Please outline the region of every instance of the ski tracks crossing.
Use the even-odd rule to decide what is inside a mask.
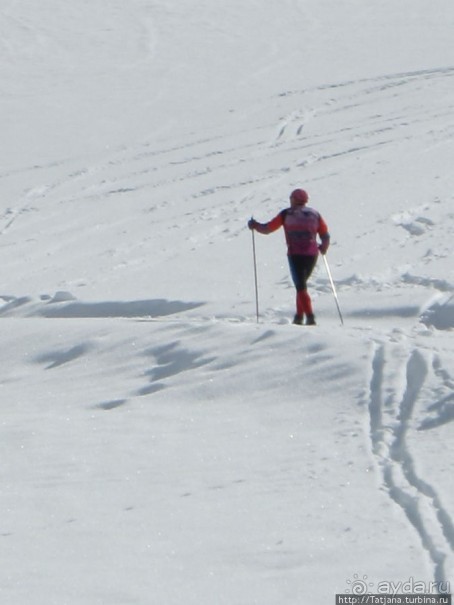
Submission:
[[[414,432],[426,428],[417,421],[417,415],[429,392],[426,388],[430,377],[442,382],[445,387],[452,383],[448,374],[440,368],[441,361],[437,355],[430,357],[430,353],[423,352],[418,348],[409,349],[400,344],[375,342],[371,362],[371,375],[368,391],[368,412],[371,449],[381,475],[382,486],[394,503],[401,508],[411,526],[417,533],[432,568],[435,583],[442,588],[452,576],[454,561],[454,523],[437,490],[428,479],[421,476],[409,443],[415,444],[419,435]],[[435,407],[433,403],[428,409]]]

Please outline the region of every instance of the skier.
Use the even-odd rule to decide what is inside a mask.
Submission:
[[[319,252],[326,255],[330,242],[330,236],[327,225],[319,213],[314,209],[307,206],[309,197],[306,191],[302,189],[295,189],[290,196],[290,207],[283,210],[268,223],[260,223],[251,218],[248,223],[249,229],[257,231],[262,234],[269,234],[283,226],[288,250],[288,260],[292,279],[296,289],[296,312],[293,323],[302,326],[304,315],[306,316],[306,325],[316,325],[311,299],[307,290],[307,282],[316,264]],[[320,245],[317,240],[317,234],[320,239]]]

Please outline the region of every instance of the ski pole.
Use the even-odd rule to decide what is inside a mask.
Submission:
[[[325,265],[326,269],[329,279],[334,297],[339,315],[341,322],[342,326],[344,323],[342,315],[340,308],[337,294],[335,286],[326,256],[325,254],[322,255]]]
[[[253,262],[254,268],[255,295],[256,301],[256,318],[258,324],[259,322],[259,308],[258,289],[257,266],[256,258],[256,254],[255,239],[254,231],[252,228],[251,232],[252,236]]]

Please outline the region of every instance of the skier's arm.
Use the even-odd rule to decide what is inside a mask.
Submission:
[[[248,223],[249,229],[257,231],[262,234],[268,234],[273,232],[280,228],[283,224],[283,220],[284,218],[282,213],[280,213],[270,221],[266,223],[260,223],[251,218]]]
[[[319,250],[321,254],[326,254],[330,244],[330,236],[327,225],[321,216],[320,218],[318,232],[321,242],[319,246]]]

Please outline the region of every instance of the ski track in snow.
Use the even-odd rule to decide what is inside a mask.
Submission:
[[[415,412],[423,397],[423,390],[429,373],[432,372],[442,380],[442,384],[452,390],[453,383],[442,367],[438,355],[432,362],[417,348],[409,352],[398,349],[395,346],[376,342],[372,358],[372,373],[369,390],[369,415],[371,447],[382,476],[383,486],[391,498],[403,511],[411,525],[417,533],[433,567],[434,581],[442,588],[451,577],[454,561],[454,524],[437,491],[430,482],[420,476],[409,443],[415,430],[437,426],[436,423],[423,422],[419,427],[415,425]],[[402,366],[405,366],[404,376],[398,376]],[[403,382],[403,392],[396,381]]]
[[[88,163],[64,160],[1,175],[6,182],[31,183],[16,199],[9,199],[0,217],[0,239],[10,235],[8,246],[18,246],[15,231],[23,220],[33,220],[39,233],[42,207],[54,203],[54,213],[77,216],[82,231],[86,220],[90,220],[89,229],[106,228],[113,230],[120,244],[116,250],[105,250],[106,265],[113,256],[119,269],[137,265],[137,248],[143,256],[158,249],[163,261],[173,256],[169,233],[182,238],[189,253],[223,240],[227,242],[244,234],[246,218],[259,206],[261,220],[282,203],[282,186],[298,185],[307,166],[315,170],[307,185],[330,176],[340,176],[335,163],[339,158],[356,163],[358,159],[387,147],[408,143],[415,136],[425,140],[428,148],[452,137],[454,132],[454,107],[444,103],[445,90],[451,85],[454,68],[442,68],[329,84],[312,89],[289,91],[262,101],[252,108],[232,113],[234,122],[203,137],[182,135],[182,141],[145,142],[110,150]],[[422,261],[427,264],[450,254],[449,246],[437,247],[436,255],[428,246],[423,250],[425,236],[430,239],[431,223],[424,208],[415,206],[405,216],[397,215],[392,218],[396,227],[396,246],[399,241],[399,229],[420,240]],[[107,201],[117,205],[118,217],[112,225],[105,225],[93,218],[85,219],[82,204],[99,205]],[[394,280],[402,285],[420,284],[448,290],[454,286],[448,281],[396,270]],[[141,240],[122,243],[126,233],[122,216],[127,221],[140,222]],[[202,220],[207,227],[195,239],[188,229],[181,231],[180,220],[181,204],[185,204],[185,223],[199,225]],[[355,275],[339,281],[339,286],[370,287],[368,277]],[[431,106],[421,105],[418,94],[430,85],[433,89]],[[313,276],[320,293],[329,289],[325,279]],[[369,161],[380,167],[380,155]],[[135,204],[133,216],[126,204]],[[370,236],[366,232],[357,234],[358,238]],[[74,241],[75,257],[80,254]],[[148,234],[153,225],[153,235]]]
[[[176,207],[173,196],[185,189],[185,224],[205,222],[207,232],[194,241],[189,234],[182,235],[191,250],[223,237],[227,241],[245,232],[245,217],[256,203],[264,207],[263,213],[275,207],[284,183],[299,182],[303,168],[320,164],[322,175],[312,175],[308,184],[340,170],[334,161],[340,158],[355,160],[382,148],[409,141],[417,133],[428,147],[454,135],[454,108],[436,100],[452,82],[454,67],[392,75],[328,85],[312,90],[288,91],[259,103],[243,115],[230,133],[228,124],[224,130],[184,143],[170,141],[138,144],[110,150],[90,163],[64,161],[0,175],[0,179],[36,182],[44,179],[42,186],[28,186],[14,201],[10,199],[0,215],[0,237],[9,237],[30,214],[37,216],[43,205],[57,203],[57,210],[63,213],[82,203],[137,198],[136,220],[144,221],[152,212],[156,239],[165,243],[170,230],[178,230],[181,204]],[[371,446],[381,477],[382,486],[400,509],[418,536],[432,567],[434,580],[440,585],[449,580],[454,560],[454,523],[436,488],[420,475],[410,445],[414,432],[440,426],[454,419],[453,394],[446,394],[430,407],[431,414],[418,425],[414,415],[423,397],[429,373],[452,392],[454,383],[436,354],[431,361],[428,353],[376,342],[373,354],[368,396],[369,430]],[[60,320],[106,318],[172,322],[200,329],[208,317],[177,317],[204,303],[159,299],[86,303],[58,298],[35,303],[29,296],[0,295],[4,303],[0,308],[1,317],[28,317]],[[116,410],[138,397],[151,396],[166,388],[179,375],[216,365],[210,349],[196,350],[173,342],[149,347],[142,355],[150,362],[135,390],[118,391],[92,407],[107,411]],[[97,351],[89,341],[37,354],[34,361],[48,370],[63,367]],[[419,205],[393,217],[396,229],[421,238],[433,227]],[[454,287],[448,280],[417,276],[408,271],[396,276],[404,285],[418,285],[447,293]],[[337,281],[339,289],[370,287],[368,278],[353,277]],[[418,105],[418,90],[433,86],[433,107]],[[417,316],[418,306],[391,310],[390,315]],[[223,322],[251,322],[250,316],[216,317]],[[314,279],[318,292],[330,292],[326,278]],[[330,378],[349,372],[337,361]],[[137,253],[131,242],[125,253],[135,259]],[[373,317],[373,309],[360,310],[355,315]],[[268,323],[281,323],[277,310]],[[256,342],[263,342],[273,333],[268,330]],[[381,307],[376,313],[382,318],[387,312]],[[324,124],[323,128],[311,128],[318,121]],[[324,362],[320,354],[312,364]],[[210,201],[219,199],[223,202],[210,205]],[[56,167],[59,176],[51,176]]]
[[[279,183],[284,175],[288,180],[288,173],[309,164],[324,162],[346,155],[353,155],[409,139],[409,127],[417,125],[420,133],[424,133],[424,124],[428,125],[427,133],[436,138],[454,133],[454,106],[434,103],[433,109],[418,105],[418,91],[429,84],[435,88],[447,85],[454,74],[454,67],[410,73],[382,76],[371,79],[327,85],[319,88],[282,93],[278,98],[265,100],[266,105],[253,108],[259,115],[267,107],[266,117],[270,115],[269,106],[274,104],[278,114],[290,106],[290,113],[283,117],[276,116],[276,124],[261,121],[247,131],[217,134],[187,143],[157,148],[146,142],[137,147],[124,147],[108,153],[108,159],[70,172],[66,179],[48,183],[42,188],[25,192],[28,198],[44,197],[54,190],[62,200],[66,189],[76,181],[78,189],[78,199],[132,193],[144,188],[150,191],[181,183],[188,185],[188,198],[201,198],[227,190],[240,191],[246,187]],[[254,176],[254,161],[266,157],[271,162],[267,174]],[[331,132],[324,127],[322,135],[305,127],[313,122],[334,120]],[[292,156],[297,149],[306,159],[275,166],[288,154]],[[53,165],[26,167],[21,174],[52,169]],[[204,186],[203,182],[208,175],[210,184],[215,180],[220,181],[218,186]],[[238,172],[251,175],[236,181],[234,176]],[[12,225],[7,216],[3,231]],[[441,126],[439,132],[432,127],[438,120]],[[326,96],[326,102],[320,102],[320,95]],[[15,176],[7,173],[0,178]],[[348,123],[352,111],[352,124]],[[399,96],[394,92],[399,87]],[[318,98],[315,105],[312,97]]]

